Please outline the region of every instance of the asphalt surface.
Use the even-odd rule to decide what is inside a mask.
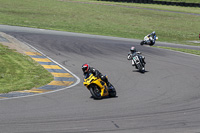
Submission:
[[[81,65],[86,62],[99,70],[104,74],[108,75],[109,81],[115,86],[117,93],[117,98],[107,98],[100,100],[93,100],[88,90],[83,86],[81,82],[76,86],[63,90],[52,93],[28,97],[13,99],[0,100],[0,133],[7,133],[79,133],[97,132],[104,133],[188,133],[200,133],[200,78],[200,60],[199,56],[190,55],[151,47],[139,46],[139,40],[100,36],[88,35],[54,31],[41,30],[29,28],[0,26],[0,31],[11,35],[21,41],[31,45],[39,50],[68,69],[82,79]],[[127,60],[127,54],[131,46],[135,46],[137,50],[141,51],[146,58],[146,71],[143,75],[131,66],[131,62]]]

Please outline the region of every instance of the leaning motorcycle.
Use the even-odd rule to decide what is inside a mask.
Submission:
[[[158,40],[158,36],[157,38],[155,34],[154,39],[151,37],[146,36],[145,35],[144,40],[141,41],[140,45],[148,45],[153,46],[154,45],[156,40]]]
[[[145,65],[143,61],[142,56],[138,54],[137,54],[132,58],[132,62],[133,60],[136,68],[137,69],[141,72],[144,73],[145,71]]]
[[[102,78],[95,77],[92,73],[89,77],[85,78],[84,77],[83,85],[87,87],[87,88],[90,92],[94,99],[102,99],[102,98],[107,96],[111,97],[115,97],[116,95],[116,91],[113,85],[110,85],[112,86],[108,88],[107,84],[102,80],[100,79]],[[107,79],[107,76],[106,77]]]

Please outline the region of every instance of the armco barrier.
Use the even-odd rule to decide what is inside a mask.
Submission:
[[[98,0],[101,1],[108,1],[121,2],[136,3],[142,3],[155,4],[170,5],[180,6],[189,7],[200,7],[200,3],[191,3],[179,2],[175,2],[161,1],[147,0]]]

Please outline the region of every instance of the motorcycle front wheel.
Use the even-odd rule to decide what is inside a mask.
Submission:
[[[101,99],[102,98],[101,95],[101,90],[95,85],[96,86],[91,86],[89,90],[90,90],[90,92],[94,99]]]
[[[145,73],[145,67],[142,67],[142,69],[140,71],[143,73]]]
[[[152,42],[154,41],[150,41],[150,44],[148,45],[153,46],[155,43]]]
[[[141,62],[138,66],[138,70],[142,73],[146,72],[145,71],[145,66],[141,65],[143,64]]]

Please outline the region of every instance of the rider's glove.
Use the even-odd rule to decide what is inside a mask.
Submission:
[[[131,59],[131,55],[129,54],[127,58],[129,61]]]

